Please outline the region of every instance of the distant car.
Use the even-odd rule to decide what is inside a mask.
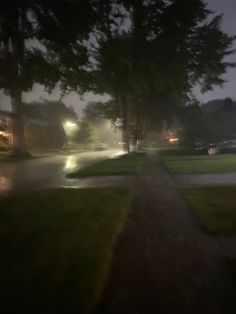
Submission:
[[[233,138],[232,140],[225,140],[222,142],[221,142],[219,146],[221,154],[222,153],[236,153],[236,142]]]
[[[104,143],[100,143],[95,146],[95,150],[99,150],[100,151],[108,149],[107,148],[105,144]]]
[[[200,143],[196,143],[195,146],[195,151],[198,153],[207,153],[208,149],[208,146],[205,144]]]

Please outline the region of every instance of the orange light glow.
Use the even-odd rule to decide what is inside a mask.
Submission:
[[[10,135],[10,133],[5,131],[0,131],[0,135],[5,137],[9,137]]]
[[[170,138],[169,141],[171,143],[175,143],[179,141],[179,139],[177,138]]]

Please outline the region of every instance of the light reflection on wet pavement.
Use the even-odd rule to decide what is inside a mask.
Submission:
[[[106,186],[109,182],[119,186],[119,184],[122,185],[121,181],[123,182],[121,178],[109,178],[109,180],[105,180],[104,178],[86,178],[77,180],[66,178],[66,174],[85,167],[93,163],[109,158],[114,158],[122,154],[119,150],[107,150],[106,151],[96,152],[86,152],[72,155],[28,160],[17,162],[4,162],[0,163],[0,195],[2,196],[16,192],[22,192],[30,190],[52,188],[57,188],[61,187],[66,188],[81,188],[99,186]],[[127,182],[129,181],[127,177]]]
[[[66,184],[62,187],[65,188],[93,188],[98,187],[102,188],[107,187],[131,187],[133,186],[135,181],[135,177],[131,175],[127,175],[123,176],[102,176],[90,177],[78,179],[73,179],[67,180]]]

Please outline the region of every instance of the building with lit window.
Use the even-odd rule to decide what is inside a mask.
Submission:
[[[13,114],[9,112],[0,110],[0,150],[6,150],[11,148],[13,143],[12,128],[12,124]]]

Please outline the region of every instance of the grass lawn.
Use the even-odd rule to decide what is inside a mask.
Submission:
[[[140,172],[141,171],[144,164],[145,158],[145,154],[143,153],[132,153],[128,155],[122,155],[121,157],[114,159],[109,159],[92,165],[82,169],[74,173],[69,174],[68,176],[72,178],[79,177],[93,176],[114,175],[123,175],[136,174]]]
[[[201,226],[207,231],[212,233],[228,235],[235,235],[236,231],[236,187],[217,186],[217,187],[188,188],[184,189],[184,193],[191,205],[199,221]]]
[[[236,172],[236,154],[220,154],[212,156],[204,155],[192,155],[172,156],[166,155],[160,156],[165,163],[169,171],[176,174],[189,174],[212,173]]]
[[[236,284],[236,255],[233,256],[227,256],[225,257],[226,265],[228,269],[231,273]]]
[[[32,192],[25,195],[11,197],[0,200],[0,286],[1,311],[11,314],[20,312],[25,313],[43,314],[60,313],[89,313],[98,299],[104,286],[112,256],[112,249],[125,220],[131,197],[131,191],[127,189],[86,189],[82,190],[62,189]]]

